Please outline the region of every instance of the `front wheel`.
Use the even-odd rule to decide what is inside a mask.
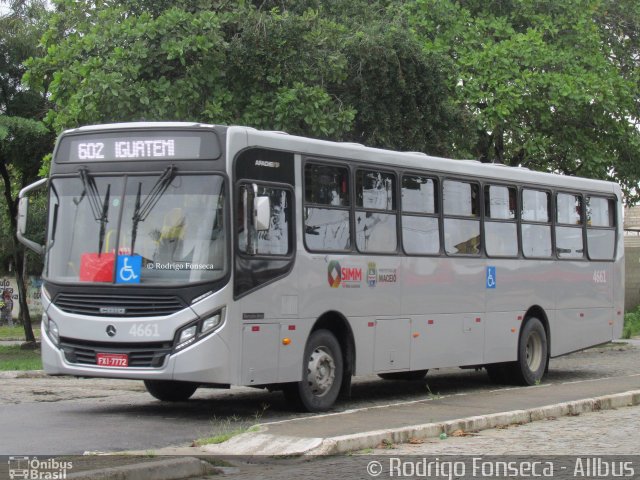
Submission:
[[[329,330],[317,330],[311,334],[307,342],[303,359],[302,381],[286,385],[283,391],[287,401],[298,407],[310,412],[321,412],[329,410],[333,405],[337,398],[341,387],[343,375],[343,360],[340,346],[334,335]]]
[[[525,385],[534,385],[539,383],[543,377],[547,368],[548,362],[548,343],[545,329],[541,321],[534,317],[530,317],[523,327],[520,336],[518,348],[518,359],[510,368],[510,376],[514,383]]]
[[[144,383],[147,390],[152,396],[159,400],[172,402],[185,401],[189,399],[197,389],[199,385],[196,383],[176,381],[154,380],[145,380]]]

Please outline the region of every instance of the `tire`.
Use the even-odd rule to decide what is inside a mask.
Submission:
[[[534,385],[539,383],[542,379],[547,369],[548,361],[548,343],[545,329],[541,321],[534,317],[530,317],[523,326],[520,335],[518,347],[518,360],[509,366],[509,378],[513,383],[521,385]]]
[[[147,390],[152,396],[159,400],[172,402],[185,401],[189,399],[197,389],[199,385],[196,383],[176,381],[152,380],[145,380],[144,383]]]
[[[418,381],[424,379],[428,372],[427,368],[424,370],[420,370],[397,372],[385,373],[377,374],[380,378],[385,380],[400,381]]]
[[[339,344],[334,335],[329,330],[317,330],[311,334],[306,344],[302,368],[302,381],[286,385],[283,390],[286,400],[295,407],[310,412],[323,412],[329,410],[335,402],[339,394],[344,373],[342,352]]]

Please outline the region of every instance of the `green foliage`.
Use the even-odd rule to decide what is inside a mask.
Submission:
[[[424,42],[427,51],[447,54],[455,63],[456,72],[451,81],[456,83],[455,100],[473,119],[477,133],[474,156],[484,161],[493,161],[543,170],[603,179],[613,175],[631,195],[640,177],[640,168],[633,160],[640,152],[640,137],[634,123],[638,117],[637,33],[625,21],[637,26],[640,21],[640,8],[636,2],[627,2],[624,18],[620,7],[609,10],[615,2],[604,0],[573,0],[568,2],[519,0],[500,2],[420,0],[407,6],[413,27]],[[628,42],[617,34],[624,28],[634,36]],[[621,26],[612,32],[611,25]]]
[[[49,90],[56,108],[50,110],[46,121],[57,131],[84,124],[141,120],[177,120],[246,125],[339,140],[354,140],[374,145],[445,152],[453,134],[463,136],[446,90],[440,55],[424,54],[420,44],[407,30],[404,16],[388,2],[355,1],[323,2],[238,2],[208,1],[190,2],[112,1],[81,2],[58,0],[43,41],[47,54],[30,62],[26,78],[31,86]]]
[[[629,339],[633,337],[640,336],[640,306],[633,311],[626,313],[624,319],[624,324],[622,338]]]
[[[4,271],[11,262],[18,283],[19,303],[19,317],[24,327],[25,337],[28,342],[34,342],[34,338],[27,304],[23,272],[29,270],[40,262],[25,268],[25,248],[18,243],[16,236],[17,222],[17,198],[19,190],[36,179],[42,158],[53,147],[53,137],[41,121],[47,106],[46,93],[29,89],[22,82],[22,76],[25,70],[25,62],[30,56],[38,54],[38,39],[42,34],[47,14],[44,0],[16,0],[11,2],[9,12],[0,18],[0,176],[2,184],[3,213],[2,220],[3,245],[0,249],[0,264]]]
[[[3,115],[0,119],[0,158],[7,164],[11,164],[13,170],[20,179],[25,178],[29,181],[37,177],[43,157],[51,146],[51,134],[42,122],[27,118]]]

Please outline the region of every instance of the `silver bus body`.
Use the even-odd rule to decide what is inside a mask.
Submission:
[[[529,317],[538,318],[544,326],[548,345],[547,357],[554,357],[620,338],[623,323],[624,261],[621,190],[615,183],[536,172],[530,170],[369,148],[360,145],[330,142],[241,127],[227,127],[222,144],[224,165],[220,170],[226,184],[228,274],[223,285],[207,291],[170,315],[144,316],[118,316],[112,301],[104,304],[109,315],[70,313],[49,290],[46,274],[42,299],[46,316],[57,324],[56,338],[73,340],[76,357],[70,357],[63,343],[46,334],[49,325],[42,325],[42,359],[48,374],[191,382],[204,385],[236,385],[265,386],[302,382],[305,347],[312,332],[320,327],[333,333],[343,347],[345,375],[385,374],[455,366],[484,366],[518,361],[520,332]],[[477,184],[480,196],[488,184],[517,188],[519,206],[523,189],[548,192],[554,200],[559,191],[576,196],[610,199],[614,208],[615,247],[611,259],[593,261],[584,253],[577,259],[558,258],[557,248],[549,258],[526,258],[522,251],[522,220],[520,211],[512,222],[518,232],[517,254],[507,257],[486,255],[484,213],[478,215],[478,254],[456,255],[446,252],[443,244],[435,254],[406,254],[403,247],[401,181],[404,175],[431,177],[440,185],[448,180]],[[237,209],[242,184],[263,183],[259,175],[241,177],[236,164],[241,153],[255,151],[276,153],[250,160],[252,170],[269,172],[276,168],[292,168],[290,183],[269,180],[266,184],[281,187],[287,196],[291,250],[284,253],[279,273],[256,283],[252,275],[258,263],[249,256],[240,260]],[[344,209],[352,229],[347,251],[309,249],[304,227],[310,210],[305,198],[305,165],[312,164],[345,167],[349,173],[349,206]],[[358,170],[389,172],[395,179],[393,218],[397,246],[394,252],[359,252],[355,236],[359,219],[377,217],[357,213],[354,176]],[[128,367],[100,366],[80,361],[83,344],[90,351],[116,352],[154,343],[161,357],[154,365],[134,366],[130,353]],[[118,132],[189,128],[193,130],[215,131],[217,127],[197,124],[167,124],[148,123],[95,126],[64,132],[61,137]],[[215,312],[221,312],[220,325],[211,333],[178,350],[174,348],[178,330]],[[446,217],[440,204],[432,222],[438,225],[438,237],[446,244],[443,226]],[[136,295],[136,286],[127,285],[112,295]],[[253,284],[239,291],[240,274]],[[279,152],[285,152],[290,163],[274,161]],[[549,219],[546,225],[555,233],[557,219]],[[589,225],[580,227],[586,246]],[[77,163],[91,171],[91,162]],[[64,293],[64,283],[54,290]]]

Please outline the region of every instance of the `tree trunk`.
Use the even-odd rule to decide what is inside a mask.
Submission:
[[[24,280],[24,263],[25,257],[24,252],[24,248],[19,242],[17,238],[17,227],[18,199],[13,197],[11,180],[9,172],[5,163],[0,158],[0,174],[4,183],[4,194],[7,205],[12,231],[13,253],[19,298],[19,318],[22,322],[24,327],[26,342],[35,342],[35,338],[32,327],[30,314],[28,309],[27,300],[26,288]]]
[[[25,256],[24,247],[21,246],[14,232],[13,236],[14,250],[14,261],[16,265],[15,271],[16,275],[16,282],[18,287],[19,297],[19,318],[23,325],[24,329],[26,342],[32,343],[36,341],[33,331],[30,314],[27,301],[27,290],[25,282]]]

